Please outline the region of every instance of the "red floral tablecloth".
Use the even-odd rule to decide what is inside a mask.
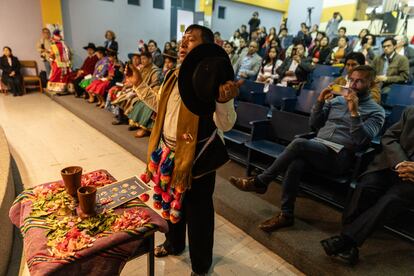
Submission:
[[[101,224],[97,218],[86,223],[90,228],[85,229],[85,221],[82,221],[73,214],[58,213],[67,207],[63,205],[65,195],[63,181],[57,181],[44,184],[25,190],[17,197],[10,210],[9,216],[13,224],[20,229],[24,242],[24,253],[31,275],[118,275],[128,259],[132,257],[144,240],[146,234],[155,231],[168,232],[168,226],[165,220],[138,199],[130,201],[111,212],[101,214],[105,225]],[[82,179],[82,185],[101,186],[112,183],[116,180],[105,170],[99,170],[84,175]],[[54,241],[54,236],[61,236],[65,233],[58,244]],[[63,223],[66,230],[69,226],[71,231],[67,232],[59,228]],[[100,227],[104,227],[105,231],[95,231]],[[54,201],[47,200],[54,197]],[[138,223],[131,226],[131,222]],[[62,209],[57,205],[62,204]],[[95,224],[100,226],[94,228]]]

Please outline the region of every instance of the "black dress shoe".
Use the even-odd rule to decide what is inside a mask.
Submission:
[[[127,124],[127,122],[125,121],[114,120],[113,122],[112,120],[112,125],[118,125]]]
[[[359,261],[359,251],[357,247],[351,247],[350,249],[340,253],[336,256],[348,264],[352,266],[356,265]]]
[[[129,131],[133,131],[138,129],[138,127],[134,126],[129,126],[128,129]]]
[[[358,248],[349,241],[343,236],[333,236],[333,237],[323,240],[320,242],[325,252],[329,256],[334,256],[344,261],[350,265],[354,265],[358,263],[359,259],[359,252]]]

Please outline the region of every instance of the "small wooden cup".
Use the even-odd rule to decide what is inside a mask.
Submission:
[[[76,166],[70,166],[72,167],[67,167],[61,170],[61,174],[64,184],[65,184],[66,192],[73,197],[77,198],[77,190],[81,185],[82,169],[83,171],[82,167]]]
[[[96,194],[97,190],[95,187],[89,186],[85,186],[87,187],[82,187],[78,188],[77,192],[81,214],[78,214],[82,217],[87,217],[96,215]]]

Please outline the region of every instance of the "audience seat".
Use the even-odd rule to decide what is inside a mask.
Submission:
[[[387,94],[385,101],[385,106],[390,107],[394,106],[395,105],[401,105],[405,106],[412,105],[414,104],[414,86],[409,85],[393,84],[389,87],[389,91]]]
[[[302,89],[297,97],[298,98],[287,98],[283,99],[282,110],[302,114],[309,116],[311,112],[311,110],[318,97],[320,93],[320,91],[314,90]]]
[[[315,69],[313,70],[312,77],[310,78],[314,79],[323,76],[339,76],[341,73],[341,68],[337,67],[334,67],[329,65],[325,65],[317,64],[316,66],[315,64]]]
[[[246,147],[248,148],[247,175],[250,175],[252,170],[256,168],[262,170],[266,169],[283,151],[286,145],[294,139],[296,135],[309,132],[309,117],[298,114],[272,109],[272,117],[268,120],[252,122],[251,140],[245,143]]]
[[[27,89],[38,88],[41,93],[43,93],[43,89],[41,81],[41,77],[40,79],[39,74],[37,63],[37,62],[33,60],[24,60],[20,61],[21,66],[21,70],[23,78],[23,87],[25,95],[27,93]]]
[[[291,99],[296,99],[298,91],[291,87],[286,87],[274,85],[270,85],[269,88],[268,92],[266,94],[266,104],[268,105],[272,108],[280,109],[284,109],[283,107],[284,99],[290,98]]]
[[[251,122],[258,121],[262,121],[267,119],[267,115],[269,111],[267,107],[246,102],[240,102],[236,108],[237,118],[235,125],[233,129],[229,131],[224,133],[224,137],[230,158],[242,164],[246,164],[247,158],[247,149],[244,144],[251,139]]]
[[[309,87],[310,90],[314,90],[318,92],[320,92],[327,87],[337,78],[333,76],[320,76],[318,77],[313,77],[312,81]]]
[[[239,89],[239,93],[238,100],[250,102],[261,105],[264,105],[265,101],[265,93],[263,92],[264,86],[264,84],[250,80],[245,80],[241,87]]]

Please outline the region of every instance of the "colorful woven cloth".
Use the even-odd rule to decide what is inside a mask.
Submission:
[[[127,261],[135,255],[147,234],[155,231],[168,232],[168,226],[165,220],[138,199],[129,202],[112,211],[101,214],[94,219],[86,220],[81,220],[70,214],[66,215],[65,212],[70,211],[70,199],[64,191],[63,181],[57,181],[44,184],[25,190],[17,197],[10,210],[9,216],[13,224],[20,228],[24,241],[24,253],[30,273],[34,276],[39,275],[118,275]],[[89,186],[101,186],[116,181],[107,171],[101,170],[84,175],[81,184]],[[56,245],[54,237],[62,237],[62,231],[64,239]],[[60,254],[62,248],[70,248],[69,254]],[[99,231],[100,227],[106,231]]]

